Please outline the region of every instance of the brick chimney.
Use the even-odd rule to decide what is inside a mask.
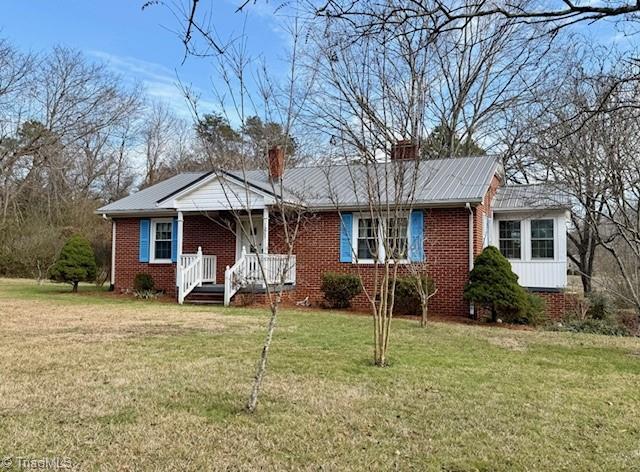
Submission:
[[[279,146],[273,146],[268,151],[268,157],[269,175],[272,180],[278,180],[282,178],[284,171],[284,149]]]
[[[392,145],[390,155],[391,160],[415,160],[418,156],[418,145],[411,140],[401,140],[396,143]]]

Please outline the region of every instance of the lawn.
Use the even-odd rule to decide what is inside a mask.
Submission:
[[[435,322],[424,330],[410,320],[394,320],[390,367],[382,369],[371,366],[371,321],[366,317],[323,311],[283,311],[272,348],[269,369],[256,415],[242,413],[267,321],[265,310],[183,306],[122,299],[85,286],[78,295],[63,293],[69,287],[0,279],[0,457],[67,458],[79,469],[130,470],[249,470],[264,469],[343,470],[640,470],[640,340],[580,334],[525,331]]]

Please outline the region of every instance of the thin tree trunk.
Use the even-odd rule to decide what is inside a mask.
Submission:
[[[259,394],[266,370],[269,351],[276,325],[278,310],[278,303],[276,302],[271,304],[271,315],[268,326],[267,333],[263,346],[261,355],[256,372],[252,389],[250,396],[245,408],[247,412],[252,413],[255,411],[257,404]]]
[[[78,291],[78,286],[79,282],[75,281],[74,281],[72,285],[72,293],[77,293]]]
[[[427,303],[423,303],[422,309],[422,313],[420,325],[421,327],[425,327],[427,326],[428,308],[428,307]]]
[[[581,271],[580,275],[584,293],[588,294],[592,292],[592,285],[591,276],[586,274]]]

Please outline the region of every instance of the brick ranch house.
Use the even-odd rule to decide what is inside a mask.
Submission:
[[[289,301],[307,300],[314,305],[322,302],[321,277],[326,271],[360,273],[366,284],[374,269],[370,246],[371,229],[366,206],[353,183],[353,169],[346,166],[284,168],[282,153],[272,149],[269,154],[269,171],[250,171],[245,175],[229,171],[180,174],[101,208],[96,212],[112,220],[112,285],[117,292],[131,290],[136,273],[150,273],[158,287],[181,303],[192,301],[233,303],[239,292],[264,290],[264,285],[246,284],[256,270],[256,257],[262,257],[270,271],[284,270]],[[474,310],[462,297],[474,257],[487,245],[495,245],[509,259],[523,286],[545,297],[549,314],[558,315],[565,311],[564,291],[567,285],[566,226],[568,204],[547,188],[539,185],[505,185],[502,167],[494,156],[424,160],[417,163],[418,185],[412,210],[403,223],[402,237],[406,238],[407,260],[428,261],[430,274],[439,290],[430,302],[430,312],[445,316],[468,316]],[[271,179],[281,180],[284,193],[306,191],[306,209],[312,217],[306,218],[295,244],[294,256],[286,268],[282,262],[288,260],[278,242],[282,236],[276,222],[274,187]],[[366,298],[362,293],[352,301],[356,309],[368,309]],[[229,211],[242,209],[245,216],[238,221]],[[256,236],[247,241],[247,232]]]

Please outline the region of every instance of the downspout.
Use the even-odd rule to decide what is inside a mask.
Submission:
[[[183,285],[182,263],[183,241],[184,220],[184,216],[182,211],[177,211],[177,235],[176,240],[177,244],[176,257],[176,291],[179,304],[183,304],[184,299],[182,291]]]
[[[116,248],[116,220],[112,218],[112,230],[111,253],[111,259],[110,282],[109,291],[115,291],[115,278]],[[102,217],[105,221],[108,220],[108,216],[105,214],[103,214]]]
[[[473,215],[473,211],[469,202],[466,202],[465,206],[469,212],[468,225],[468,261],[469,273],[473,270],[474,264],[474,234]],[[470,302],[469,309],[469,314],[471,318],[475,318],[475,308],[474,304]]]

